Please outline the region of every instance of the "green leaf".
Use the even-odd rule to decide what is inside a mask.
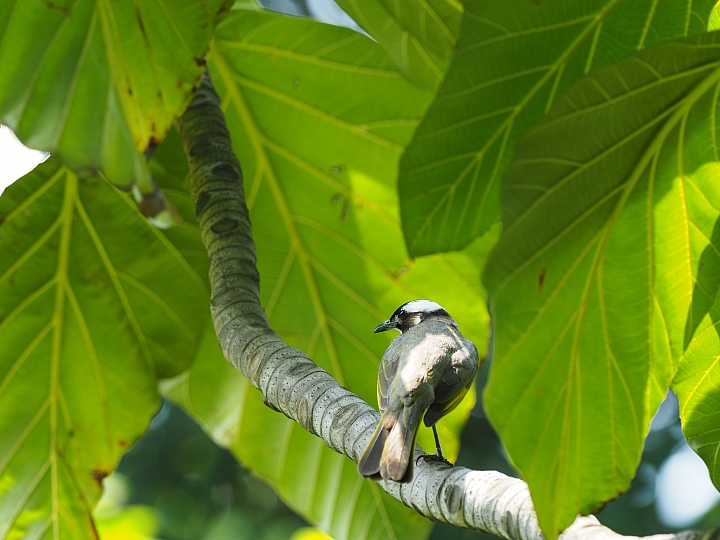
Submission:
[[[399,183],[403,229],[409,253],[419,255],[460,249],[500,219],[499,184],[518,139],[548,111],[558,95],[584,74],[618,60],[629,53],[668,39],[703,32],[712,6],[712,0],[627,0],[623,2],[602,0],[556,2],[517,0],[509,2],[490,2],[474,0],[467,3],[459,46],[435,101],[428,111],[401,161]]]
[[[203,284],[206,290],[210,290],[208,275],[208,262],[207,253],[201,239],[196,218],[196,209],[188,191],[187,178],[189,173],[189,169],[187,157],[182,147],[177,130],[173,127],[169,132],[164,142],[154,153],[149,165],[153,178],[171,202],[179,217],[178,223],[174,226],[162,231],[163,235],[177,248],[177,256],[193,270]],[[202,306],[197,306],[203,319],[210,320],[210,312],[209,305],[206,300]]]
[[[216,14],[226,4],[225,0],[180,0],[172,3],[93,0],[80,0],[67,5],[36,0],[17,0],[0,4],[0,122],[9,125],[27,146],[51,152],[76,171],[86,174],[100,168],[115,184],[126,186],[147,175],[141,154],[162,140],[175,117],[183,111],[204,69],[202,58],[206,53],[212,36]]]
[[[485,396],[486,408],[511,457],[528,482],[544,533],[552,539],[580,513],[589,513],[627,489],[637,467],[650,420],[665,394],[683,349],[685,325],[692,296],[696,246],[689,246],[687,236],[692,227],[685,214],[679,177],[690,182],[703,165],[717,160],[714,125],[720,76],[719,34],[707,34],[650,48],[580,80],[558,100],[546,118],[519,143],[503,184],[504,232],[487,265],[484,280],[492,296],[497,327],[495,361]]]
[[[187,367],[206,322],[207,293],[201,280],[178,253],[177,248],[138,214],[133,201],[97,178],[80,179],[52,158],[8,188],[0,198],[0,343],[0,494],[0,537],[41,537],[50,530],[53,537],[96,538],[90,514],[100,495],[102,479],[113,469],[120,456],[146,428],[159,403],[155,379],[173,375]]]
[[[706,164],[675,183],[659,205],[658,212],[666,223],[671,219],[677,219],[674,227],[669,227],[665,240],[668,259],[681,253],[685,263],[678,269],[684,274],[673,276],[666,285],[668,293],[673,292],[673,299],[683,311],[677,314],[686,317],[684,344],[685,352],[673,381],[673,389],[678,396],[684,433],[689,444],[702,458],[708,466],[713,483],[720,489],[720,464],[717,459],[720,448],[720,366],[718,362],[720,355],[720,340],[718,336],[718,324],[720,320],[720,299],[717,294],[720,286],[720,193],[717,180],[720,169],[720,162]],[[714,114],[718,105],[717,90],[710,104]],[[686,307],[689,297],[692,305]],[[683,302],[677,301],[679,295]]]
[[[461,0],[403,0],[399,2],[391,2],[387,0],[338,0],[338,4],[370,35],[383,47],[397,68],[412,81],[427,89],[434,89],[442,80],[453,52],[456,48],[460,28],[463,6]]]
[[[716,4],[711,13],[708,22],[707,29],[711,31],[714,30],[718,30],[720,27],[720,5]]]
[[[392,336],[371,334],[374,327],[408,299],[430,297],[444,305],[481,351],[487,346],[487,312],[478,274],[496,237],[488,235],[464,253],[411,260],[403,248],[394,183],[398,159],[430,97],[406,81],[394,68],[380,47],[361,34],[311,21],[258,12],[235,12],[220,26],[209,64],[243,170],[262,282],[261,298],[273,329],[289,344],[304,351],[343,384],[375,406],[378,363]],[[376,484],[359,478],[354,462],[335,453],[297,424],[263,406],[258,392],[247,386],[220,358],[215,338],[208,338],[212,362],[200,356],[188,375],[170,394],[200,420],[221,444],[231,447],[241,462],[272,483],[290,506],[337,538],[358,537],[421,537],[429,531],[429,523],[387,496]],[[474,402],[472,395],[451,416],[440,423],[442,441],[451,456],[457,455],[458,433]],[[433,451],[432,431],[421,429],[420,444]]]

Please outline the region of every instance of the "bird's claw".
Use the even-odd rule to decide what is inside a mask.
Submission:
[[[450,462],[441,454],[423,454],[418,456],[415,460],[415,465],[417,465],[420,460],[431,461],[436,461],[447,465],[453,467],[454,465]]]

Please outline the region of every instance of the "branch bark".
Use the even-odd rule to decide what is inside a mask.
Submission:
[[[259,299],[259,277],[249,215],[246,205],[240,165],[233,151],[217,96],[207,74],[198,92],[176,124],[190,165],[190,187],[203,240],[209,255],[209,272],[212,289],[211,308],[215,329],[225,357],[262,393],[265,404],[301,424],[303,428],[321,438],[331,448],[357,461],[369,440],[380,415],[358,396],[341,386],[325,371],[300,351],[287,345],[270,327]],[[392,496],[429,519],[489,533],[510,540],[543,540],[526,483],[495,471],[477,471],[420,460],[411,483],[380,482],[381,487]],[[561,539],[620,540],[624,537],[601,525],[594,516],[580,517],[561,535]],[[646,537],[658,540],[708,538],[717,532],[687,532]]]

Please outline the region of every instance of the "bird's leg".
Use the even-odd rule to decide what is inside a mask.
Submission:
[[[436,452],[435,456],[441,461],[445,461],[446,463],[450,463],[449,462],[443,455],[440,443],[439,438],[435,425],[433,425],[432,428],[434,436],[436,447]]]
[[[436,452],[434,455],[426,454],[417,457],[416,464],[419,459],[431,460],[434,461],[439,461],[448,465],[453,466],[445,457],[442,452],[438,434],[435,425],[431,425],[433,431],[436,447]]]

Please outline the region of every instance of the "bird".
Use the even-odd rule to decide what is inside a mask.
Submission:
[[[444,416],[456,408],[471,387],[479,367],[478,351],[473,342],[463,337],[457,324],[445,309],[435,302],[425,299],[416,299],[399,306],[390,318],[376,327],[374,333],[395,329],[401,332],[390,344],[380,362],[377,387],[378,401],[381,418],[365,450],[358,460],[358,471],[363,477],[378,480],[383,479],[406,483],[412,480],[415,461],[413,457],[416,437],[422,419],[426,427],[432,427],[436,446],[436,455],[422,456],[428,459],[435,459],[451,465],[443,455],[435,425]]]

